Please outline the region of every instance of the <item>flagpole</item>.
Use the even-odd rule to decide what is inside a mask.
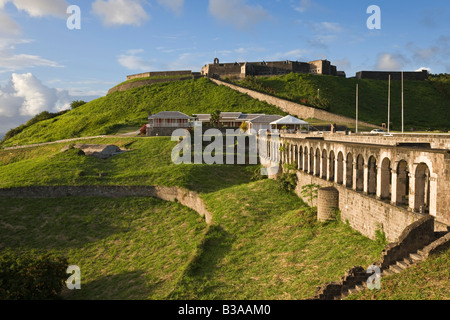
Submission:
[[[402,70],[402,135],[404,132],[404,74]]]
[[[357,84],[356,87],[356,133],[358,133],[358,118],[359,114],[358,116],[359,108],[359,84]]]
[[[391,96],[391,75],[389,75],[389,82],[388,99],[388,133],[390,133],[390,108],[391,100],[390,102]]]

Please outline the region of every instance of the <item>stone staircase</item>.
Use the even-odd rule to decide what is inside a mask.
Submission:
[[[450,232],[436,232],[433,241],[422,248],[412,253],[405,254],[403,258],[394,260],[384,258],[389,255],[389,249],[396,249],[393,244],[389,245],[383,253],[381,261],[373,264],[381,269],[381,279],[392,275],[400,273],[410,268],[415,265],[424,261],[433,253],[443,248],[450,246]],[[330,283],[318,289],[317,294],[310,300],[340,300],[344,299],[350,295],[355,294],[368,289],[367,281],[374,273],[369,273],[363,268],[359,266],[353,268],[346,272],[345,276],[339,281]]]

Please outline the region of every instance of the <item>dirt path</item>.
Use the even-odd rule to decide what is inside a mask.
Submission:
[[[27,145],[17,146],[4,148],[3,150],[9,150],[22,149],[36,147],[48,145],[55,144],[70,142],[82,140],[96,139],[99,138],[123,138],[132,137],[137,133],[135,132],[129,132],[131,133],[127,133],[119,135],[103,135],[87,137],[83,137],[67,139],[59,140],[50,142]]]

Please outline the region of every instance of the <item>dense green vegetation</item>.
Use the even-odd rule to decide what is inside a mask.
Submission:
[[[382,279],[381,285],[381,289],[372,291],[366,290],[360,293],[349,296],[347,299],[352,300],[444,300],[450,300],[450,247],[440,253],[433,255],[427,260],[405,271],[400,274],[396,274]]]
[[[41,121],[24,129],[9,140],[4,141],[3,146],[10,146],[16,144],[26,144],[87,136],[92,136],[116,133],[120,128],[132,126],[140,127],[147,122],[148,112],[157,113],[161,111],[180,111],[189,115],[197,113],[211,113],[217,110],[226,111],[240,111],[250,113],[285,114],[279,110],[267,104],[253,99],[223,86],[218,86],[207,79],[201,79],[149,85],[128,90],[124,92],[116,92],[83,105],[60,116],[49,120]]]
[[[339,77],[292,73],[285,76],[249,78],[237,82],[237,84],[296,102],[321,108],[333,113],[355,118],[356,84],[359,84],[359,119],[378,125],[387,122],[388,88],[388,81],[372,80],[360,80],[353,78],[344,79]],[[434,77],[429,81],[404,81],[405,117],[406,130],[415,129],[450,129],[450,83],[448,76]],[[395,130],[401,130],[401,81],[392,81],[391,90],[391,127]]]

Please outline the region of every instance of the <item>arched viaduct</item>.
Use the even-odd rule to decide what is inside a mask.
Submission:
[[[427,214],[435,217],[435,230],[446,230],[450,224],[450,151],[446,147],[450,142],[450,137],[439,140],[442,144],[437,145],[434,137],[421,137],[420,141],[412,138],[398,137],[389,137],[386,144],[377,137],[329,135],[322,136],[308,135],[282,134],[279,140],[267,136],[267,156],[278,157],[281,164],[288,163],[295,165],[299,182],[297,189],[299,196],[302,186],[313,183],[323,186],[333,185],[339,192],[339,205],[342,219],[347,220],[353,227],[369,237],[375,237],[375,231],[382,228],[389,241],[395,241],[406,227]],[[437,146],[444,146],[444,148],[431,148]]]

